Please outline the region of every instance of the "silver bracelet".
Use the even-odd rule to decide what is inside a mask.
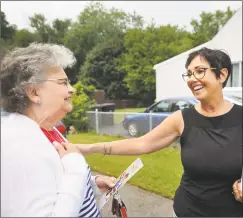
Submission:
[[[112,147],[110,142],[109,147],[110,145],[109,155],[111,155],[111,153]]]
[[[104,142],[104,155],[106,155],[107,154],[106,145]]]

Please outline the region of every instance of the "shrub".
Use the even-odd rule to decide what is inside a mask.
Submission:
[[[86,132],[88,129],[88,119],[86,115],[86,111],[90,110],[89,109],[95,102],[92,98],[92,93],[94,92],[95,88],[92,86],[86,86],[80,81],[79,81],[72,87],[76,90],[72,97],[72,101],[73,109],[71,113],[67,114],[67,115],[63,120],[63,121],[67,127],[72,123],[75,128],[78,132]]]

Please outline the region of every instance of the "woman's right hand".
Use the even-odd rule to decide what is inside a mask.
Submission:
[[[76,145],[75,144],[67,143],[63,143],[61,144],[55,141],[54,140],[53,144],[61,158],[66,155],[70,153],[80,153],[80,152]]]

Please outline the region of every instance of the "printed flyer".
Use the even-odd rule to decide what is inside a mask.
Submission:
[[[109,199],[112,196],[136,173],[144,166],[140,158],[138,158],[118,177],[116,181],[116,185],[111,189],[107,190],[101,197],[99,203],[99,208],[101,209]]]

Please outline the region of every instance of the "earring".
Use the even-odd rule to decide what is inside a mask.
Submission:
[[[39,100],[36,102],[39,106],[41,103],[41,101]]]

